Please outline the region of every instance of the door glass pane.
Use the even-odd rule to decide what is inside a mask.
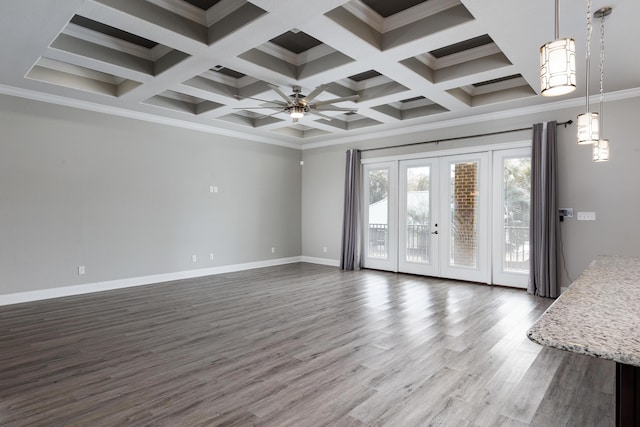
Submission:
[[[373,169],[368,172],[369,194],[368,219],[368,256],[372,258],[381,258],[386,259],[389,255],[389,241],[388,230],[389,208],[389,169]]]
[[[406,170],[406,186],[407,190],[406,199],[406,249],[405,247],[406,261],[425,263],[431,263],[431,254],[429,253],[430,225],[430,166],[421,166],[419,167],[408,167]]]
[[[518,272],[527,273],[529,269],[529,235],[531,172],[531,158],[511,158],[503,160],[503,204],[504,226],[503,234],[504,250],[504,272]]]
[[[468,162],[452,163],[450,170],[450,222],[451,226],[449,262],[449,266],[477,268],[478,216],[478,162]]]

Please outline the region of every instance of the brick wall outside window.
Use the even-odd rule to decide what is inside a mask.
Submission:
[[[453,189],[453,208],[451,221],[452,227],[452,240],[451,251],[452,265],[470,267],[476,268],[477,248],[477,208],[478,190],[477,186],[478,166],[474,161],[473,163],[460,163],[453,165],[455,175],[452,183]]]

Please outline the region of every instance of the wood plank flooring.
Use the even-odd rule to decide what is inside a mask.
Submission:
[[[614,363],[541,347],[527,340],[525,332],[551,302],[519,290],[376,271],[342,272],[336,268],[302,263],[12,306],[0,307],[0,426],[439,426],[612,426],[614,422]]]

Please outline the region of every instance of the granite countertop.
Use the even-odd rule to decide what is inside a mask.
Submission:
[[[529,339],[542,345],[640,367],[640,258],[616,256],[599,256],[577,279],[545,312],[527,332]]]

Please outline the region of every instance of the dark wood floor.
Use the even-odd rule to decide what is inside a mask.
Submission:
[[[0,426],[138,426],[252,425],[277,426],[423,426],[432,425],[455,426],[610,426],[614,424],[614,363],[541,347],[527,340],[524,332],[552,301],[534,297],[519,290],[375,271],[341,272],[337,268],[307,264],[276,267],[39,302],[0,307]]]

